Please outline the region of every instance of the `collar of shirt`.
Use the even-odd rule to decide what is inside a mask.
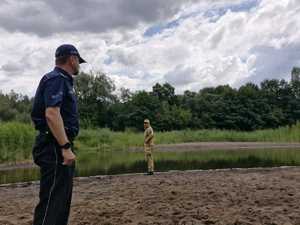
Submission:
[[[71,74],[70,74],[66,71],[56,66],[54,69],[54,71],[55,71],[62,74],[63,75],[73,84],[73,78]]]

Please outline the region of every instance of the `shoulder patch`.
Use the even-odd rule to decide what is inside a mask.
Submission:
[[[58,94],[52,95],[51,94],[51,99],[58,99],[62,97],[63,96],[63,92],[61,90]]]

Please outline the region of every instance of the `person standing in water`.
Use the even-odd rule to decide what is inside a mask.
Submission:
[[[154,141],[154,132],[150,124],[150,120],[149,119],[145,119],[144,122],[144,145],[145,159],[147,163],[148,171],[147,175],[153,175],[154,173],[154,161],[153,157]]]

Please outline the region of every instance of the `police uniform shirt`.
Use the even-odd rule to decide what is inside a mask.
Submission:
[[[74,137],[78,135],[79,129],[79,118],[78,114],[77,101],[74,90],[73,84],[73,80],[72,76],[62,69],[58,67],[55,67],[54,70],[43,76],[39,84],[35,97],[32,111],[31,116],[34,123],[36,129],[42,131],[49,130],[45,116],[45,112],[46,108],[51,107],[60,107],[60,111],[64,124],[67,134],[68,134]]]

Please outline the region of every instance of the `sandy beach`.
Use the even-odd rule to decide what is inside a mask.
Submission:
[[[157,173],[153,176],[146,176],[142,174],[92,177],[88,178],[76,178],[70,220],[70,225],[157,225],[241,225],[300,225],[300,168],[275,168],[273,169],[248,169],[238,170],[196,171]],[[30,225],[32,221],[32,215],[33,209],[38,199],[38,193],[39,187],[37,183],[26,183],[0,187],[0,225]]]

